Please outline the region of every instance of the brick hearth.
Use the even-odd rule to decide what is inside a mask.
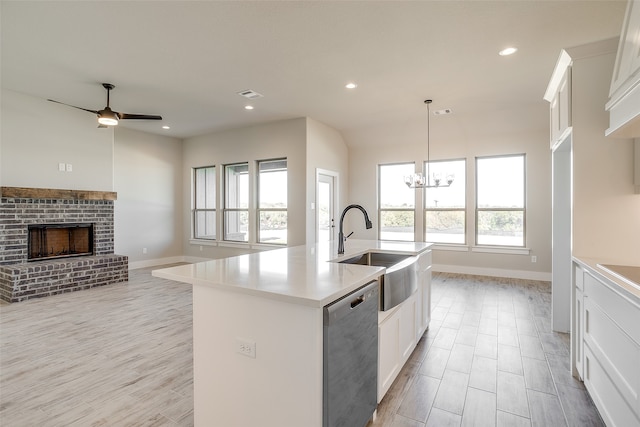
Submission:
[[[28,299],[95,287],[128,280],[128,257],[114,254],[114,202],[117,194],[110,192],[102,192],[2,187],[0,192],[0,299],[10,302],[16,302]],[[28,224],[94,223],[94,254],[81,257],[27,262],[28,254]]]

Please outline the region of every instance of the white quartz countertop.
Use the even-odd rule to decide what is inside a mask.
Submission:
[[[225,290],[316,307],[322,307],[344,296],[384,274],[385,269],[380,267],[346,264],[331,262],[350,258],[366,252],[384,252],[417,255],[429,250],[432,244],[417,242],[387,242],[371,240],[349,240],[345,244],[345,254],[337,256],[337,241],[333,241],[303,246],[291,247],[155,270],[153,276],[196,285],[209,286]]]
[[[588,269],[594,274],[603,278],[608,282],[615,286],[618,290],[621,293],[637,303],[640,304],[640,287],[636,286],[631,280],[626,280],[619,276],[620,275],[613,274],[609,271],[599,266],[602,265],[616,265],[620,263],[610,262],[606,260],[584,257],[573,257],[574,261],[575,261]],[[639,268],[640,266],[634,266]]]

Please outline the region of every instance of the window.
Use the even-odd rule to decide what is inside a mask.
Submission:
[[[216,170],[214,166],[208,167],[194,168],[194,198],[193,221],[193,236],[197,239],[201,239],[216,240]]]
[[[414,241],[415,205],[415,189],[408,188],[404,181],[404,176],[414,174],[415,167],[413,163],[379,165],[378,177],[379,181],[378,213],[379,219],[379,240]]]
[[[524,247],[525,243],[525,154],[493,157],[476,157],[476,245],[515,246]]]
[[[224,240],[242,242],[248,242],[248,218],[249,196],[249,176],[248,163],[242,163],[238,164],[224,165],[225,193],[224,218]]]
[[[274,160],[258,161],[258,168],[258,243],[287,244],[287,159]]]
[[[445,176],[453,174],[455,178],[453,182],[449,187],[431,188],[425,189],[425,241],[435,243],[466,244],[466,162],[463,158],[459,160],[431,161],[428,165],[425,161],[425,171],[429,170],[430,176]]]

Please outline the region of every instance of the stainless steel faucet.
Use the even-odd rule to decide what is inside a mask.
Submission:
[[[338,254],[344,254],[344,242],[346,239],[343,233],[343,222],[345,215],[350,209],[355,208],[360,210],[364,215],[365,219],[365,223],[366,229],[372,229],[372,224],[365,209],[359,205],[353,204],[346,207],[343,211],[340,218],[338,240],[339,240],[338,249]]]

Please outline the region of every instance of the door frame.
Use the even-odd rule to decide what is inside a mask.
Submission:
[[[320,168],[316,168],[315,191],[315,220],[314,229],[315,241],[317,244],[319,237],[319,202],[318,198],[319,190],[320,176],[326,176],[333,180],[333,208],[332,217],[334,220],[334,225],[338,215],[339,197],[339,173],[334,171]],[[332,234],[332,238],[338,238]]]

